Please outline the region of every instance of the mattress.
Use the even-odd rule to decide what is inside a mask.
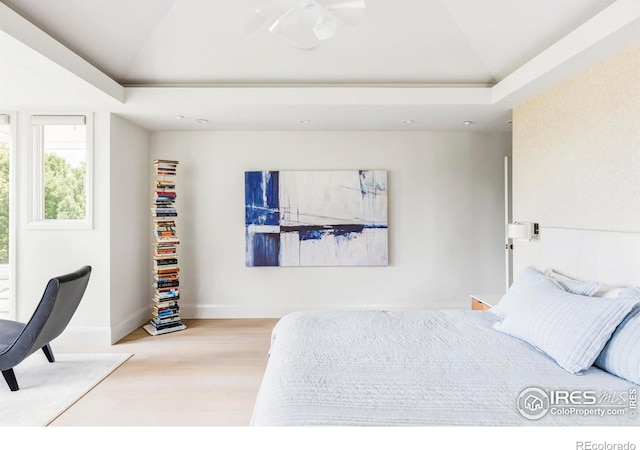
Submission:
[[[542,352],[529,344],[494,330],[493,325],[500,318],[489,311],[440,310],[436,311],[314,311],[293,313],[282,318],[273,330],[268,362],[256,402],[251,423],[255,426],[474,426],[599,426],[640,426],[632,401],[639,386],[594,367],[579,375],[568,373]],[[543,416],[534,419],[526,401],[539,399],[540,395],[548,397]]]

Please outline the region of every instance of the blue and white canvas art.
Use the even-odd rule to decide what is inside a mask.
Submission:
[[[345,170],[341,171],[257,171],[245,172],[246,266],[379,266],[388,264],[387,183],[387,172],[383,170]]]

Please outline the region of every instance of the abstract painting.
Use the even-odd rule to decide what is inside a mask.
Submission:
[[[388,264],[387,183],[387,172],[383,170],[343,170],[339,171],[257,171],[245,172],[245,205],[246,265],[250,267],[257,266],[379,266]]]

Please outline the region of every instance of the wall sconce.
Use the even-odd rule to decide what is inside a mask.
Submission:
[[[532,237],[536,237],[539,236],[539,227],[538,223],[523,223],[516,222],[507,224],[507,239],[513,239],[530,241]]]

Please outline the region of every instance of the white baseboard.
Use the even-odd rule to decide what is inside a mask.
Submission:
[[[140,308],[129,316],[127,319],[111,326],[111,344],[114,344],[150,320],[151,316],[150,306],[145,306]]]
[[[335,310],[414,310],[437,309],[433,306],[427,307],[423,305],[409,305],[411,304],[400,305],[396,304],[392,306],[388,305],[304,305],[289,305],[267,306],[262,307],[254,305],[245,306],[239,305],[181,305],[181,317],[184,319],[249,318],[280,318],[287,314],[299,311],[320,310],[330,309]],[[465,302],[464,308],[470,308],[470,300]],[[459,305],[454,306],[450,306],[446,309],[460,309]]]
[[[264,307],[250,306],[228,305],[181,305],[180,310],[180,314],[183,319],[204,319],[227,318],[279,318],[293,311],[299,310],[299,308],[288,307],[284,306],[280,307]]]
[[[127,319],[109,327],[69,327],[57,338],[51,344],[56,345],[73,347],[78,345],[87,346],[111,346],[138,328],[151,318],[149,307],[145,306],[132,313]]]
[[[51,343],[55,355],[55,346],[57,345],[74,347],[80,345],[89,347],[94,346],[101,347],[103,346],[111,346],[111,329],[108,327],[68,327],[62,334]]]

